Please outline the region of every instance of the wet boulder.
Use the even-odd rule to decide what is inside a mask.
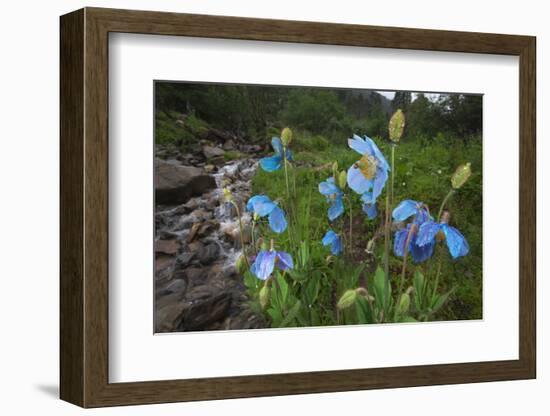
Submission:
[[[185,202],[191,197],[200,195],[216,187],[216,183],[213,176],[205,174],[202,169],[190,166],[186,166],[180,165],[174,162],[170,162],[157,159],[155,162],[155,194],[156,204],[180,204]]]

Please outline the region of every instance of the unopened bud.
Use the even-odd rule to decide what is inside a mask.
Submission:
[[[389,128],[389,137],[392,142],[397,143],[399,142],[403,134],[404,129],[406,123],[404,114],[401,109],[398,109],[393,115],[390,120],[388,128]]]
[[[288,146],[291,143],[292,139],[292,131],[290,128],[286,127],[282,130],[281,136],[281,140],[284,146]]]
[[[408,312],[410,305],[410,297],[408,293],[405,293],[401,295],[398,306],[398,310],[400,313],[404,313]]]
[[[469,162],[459,166],[454,173],[451,179],[451,184],[454,189],[458,189],[464,185],[471,175],[471,163]]]
[[[341,190],[345,189],[347,182],[347,172],[345,171],[341,171],[338,177],[338,184]]]
[[[223,190],[224,199],[228,202],[233,202],[233,197],[231,192],[228,187],[224,187]]]
[[[344,293],[341,297],[337,304],[337,308],[340,309],[346,309],[352,306],[355,302],[357,298],[357,291],[352,289],[345,291]]]
[[[237,259],[235,264],[236,270],[239,274],[244,274],[247,270],[247,262],[245,257],[244,254],[241,254]]]
[[[270,296],[271,291],[269,286],[266,284],[260,289],[259,296],[259,301],[262,308],[263,309],[265,309],[269,302]]]
[[[334,161],[332,165],[332,170],[333,176],[335,179],[336,180],[338,176],[338,162],[336,161]]]

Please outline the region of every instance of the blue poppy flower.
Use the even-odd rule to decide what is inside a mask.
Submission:
[[[381,152],[373,140],[366,136],[364,138],[354,135],[352,139],[348,139],[348,146],[363,156],[359,160],[348,169],[347,182],[350,187],[357,193],[362,195],[363,202],[370,204],[375,202],[381,193],[388,178],[388,171],[390,171],[390,166]]]
[[[421,247],[432,244],[434,245],[439,232],[441,231],[445,240],[450,253],[453,259],[467,255],[469,252],[469,245],[467,241],[460,231],[444,222],[438,223],[430,219],[422,224],[419,229],[417,238],[417,242]]]
[[[293,261],[291,256],[287,252],[270,250],[263,250],[258,253],[250,268],[251,273],[261,280],[267,280],[273,272],[276,265],[281,271],[289,269],[293,269]]]
[[[414,222],[417,224],[421,224],[428,220],[433,218],[430,216],[426,207],[422,202],[411,200],[404,200],[392,211],[392,216],[395,221],[402,222],[406,220],[412,216],[414,216]]]
[[[344,211],[343,198],[343,193],[339,187],[335,183],[334,177],[329,177],[326,181],[319,183],[319,192],[327,197],[327,201],[332,202],[332,203],[328,210],[328,218],[332,221],[339,217]]]
[[[364,203],[362,209],[363,207],[363,212],[366,214],[368,219],[374,219],[377,215],[378,214],[376,204],[374,203],[370,204]]]
[[[280,169],[282,165],[283,157],[284,152],[288,161],[292,161],[292,154],[288,146],[283,153],[283,143],[279,137],[273,137],[271,143],[275,153],[274,155],[260,159],[260,165],[264,170],[268,172],[272,172]]]
[[[247,210],[252,212],[261,217],[267,216],[269,225],[272,230],[277,233],[281,233],[287,229],[287,223],[284,211],[278,206],[276,202],[271,201],[271,199],[265,195],[256,195],[249,199],[246,206]]]
[[[326,246],[330,245],[330,249],[332,254],[334,255],[338,255],[339,254],[343,251],[343,247],[341,239],[339,235],[337,234],[332,230],[328,230],[322,240],[323,245]]]
[[[418,228],[418,224],[413,223],[409,223],[406,228],[396,231],[394,238],[394,252],[396,256],[403,257],[405,253],[405,248],[407,240],[409,237],[409,233],[413,232],[409,240],[408,253],[410,253],[415,263],[420,263],[425,261],[433,255],[435,243],[429,243],[422,246],[418,244],[418,236],[417,232]]]

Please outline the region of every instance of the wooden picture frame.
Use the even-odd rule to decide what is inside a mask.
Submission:
[[[536,145],[535,136],[536,114],[535,65],[536,41],[534,37],[524,36],[336,24],[92,8],[85,8],[63,16],[60,21],[61,107],[61,158],[60,379],[60,395],[62,399],[83,407],[91,407],[313,393],[536,378],[536,273]],[[110,32],[305,43],[509,55],[519,56],[520,176],[519,330],[519,359],[515,360],[281,374],[109,384],[108,372],[108,36]]]

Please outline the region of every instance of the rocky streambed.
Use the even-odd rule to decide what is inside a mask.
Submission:
[[[242,279],[235,271],[235,262],[241,252],[238,219],[234,208],[229,204],[225,203],[222,188],[228,186],[241,209],[243,225],[248,228],[251,218],[244,208],[251,192],[251,179],[257,167],[257,159],[253,152],[240,159],[225,163],[218,157],[215,164],[209,164],[202,160],[186,156],[167,160],[157,159],[155,169],[156,200],[155,213],[155,324],[156,332],[165,332],[259,328],[264,326],[263,317],[249,309]],[[208,145],[202,154],[215,152]]]

